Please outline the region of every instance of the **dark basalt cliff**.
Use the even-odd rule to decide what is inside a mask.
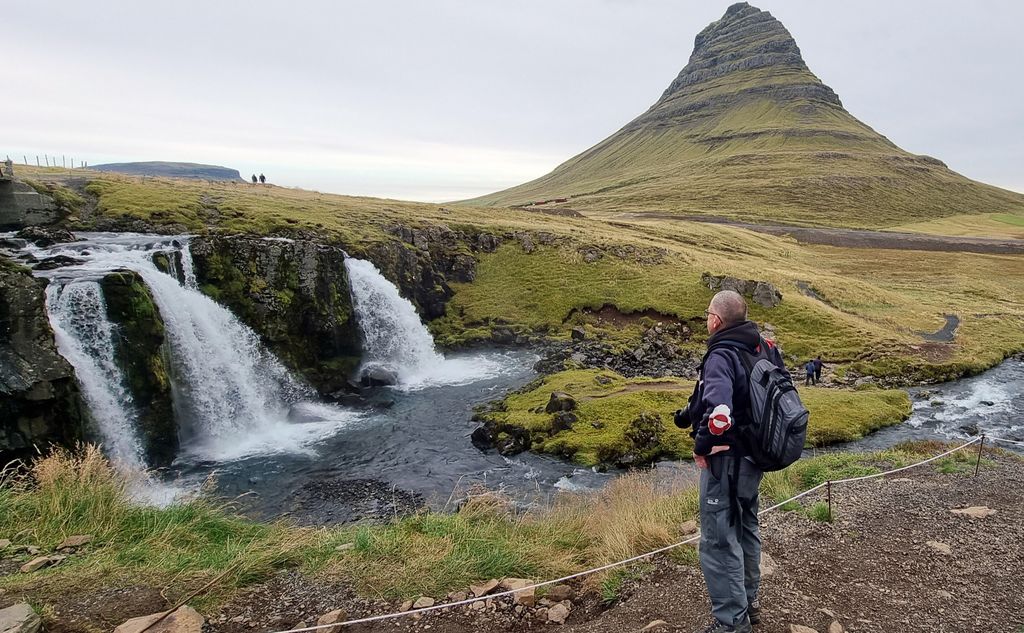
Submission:
[[[626,126],[623,130],[633,130],[648,126],[682,125],[698,122],[721,108],[735,107],[742,102],[766,98],[782,104],[803,101],[806,115],[811,109],[832,110],[845,113],[838,96],[809,70],[794,39],[785,27],[769,13],[759,10],[743,2],[730,7],[722,19],[711,24],[696,36],[694,49],[688,63],[655,104],[645,113]],[[868,128],[863,133],[875,141],[886,140]],[[821,128],[818,133],[839,133]],[[787,133],[784,129],[775,128],[773,133]],[[847,139],[852,132],[842,131]]]
[[[0,258],[0,464],[20,455],[27,455],[35,446],[41,449],[50,444],[71,445],[85,436],[85,419],[72,367],[57,351],[45,308],[45,281],[33,277],[29,271]]]
[[[358,329],[353,311],[348,278],[344,262],[346,254],[341,248],[313,242],[238,236],[195,238],[191,244],[197,281],[202,291],[225,306],[258,333],[274,354],[325,395],[341,390],[359,362],[360,348]]]
[[[168,466],[173,461],[179,446],[178,428],[174,416],[168,354],[165,344],[165,329],[163,320],[148,288],[140,276],[135,272],[124,270],[108,274],[101,281],[108,319],[116,326],[114,340],[116,360],[124,375],[138,419],[138,429],[147,465],[154,467]]]

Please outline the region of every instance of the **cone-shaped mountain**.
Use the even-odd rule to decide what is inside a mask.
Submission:
[[[1024,195],[973,181],[950,170],[939,160],[906,152],[847,112],[836,93],[809,70],[792,35],[772,14],[740,2],[697,35],[690,60],[653,106],[610,137],[533,181],[470,201],[490,205],[530,205],[538,202],[585,211],[619,211],[717,215],[756,221],[867,227],[888,226],[957,214],[1024,212]]]

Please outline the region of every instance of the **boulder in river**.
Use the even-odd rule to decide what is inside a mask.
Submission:
[[[368,387],[390,386],[397,384],[398,380],[397,372],[383,367],[369,367],[362,372],[361,379],[361,385]]]
[[[70,231],[65,229],[37,226],[31,226],[23,229],[18,232],[15,237],[27,240],[41,247],[47,247],[59,243],[65,243],[79,241]]]

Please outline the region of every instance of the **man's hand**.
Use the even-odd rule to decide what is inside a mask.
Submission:
[[[693,454],[694,461],[698,468],[703,469],[707,468],[707,463],[706,456],[704,456]],[[723,452],[730,450],[730,446],[726,445],[715,445],[711,450],[708,456]]]

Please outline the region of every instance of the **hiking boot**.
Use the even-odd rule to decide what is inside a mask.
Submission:
[[[751,625],[749,619],[745,619],[743,623],[735,625],[729,625],[716,621],[700,633],[751,633]]]
[[[761,618],[761,606],[758,599],[748,605],[747,613],[751,625],[755,625],[760,624]]]

